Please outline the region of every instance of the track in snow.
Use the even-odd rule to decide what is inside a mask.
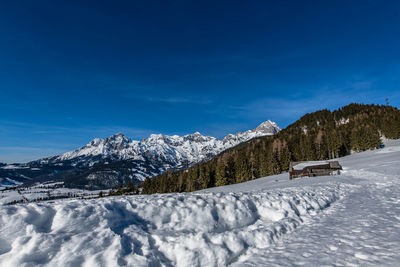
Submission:
[[[289,180],[287,174],[268,177],[241,184],[184,194],[164,194],[148,196],[113,197],[86,201],[72,200],[10,206],[2,206],[0,212],[0,265],[9,266],[31,265],[92,266],[98,265],[173,266],[274,265],[343,265],[389,265],[400,261],[396,252],[400,249],[400,210],[399,206],[400,142],[394,141],[382,150],[365,152],[347,157],[340,160],[346,169],[343,175]]]

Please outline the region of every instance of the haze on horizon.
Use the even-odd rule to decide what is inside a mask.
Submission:
[[[287,1],[283,2],[203,1],[199,2],[177,1],[146,2],[132,1],[94,1],[64,2],[23,0],[3,2],[0,9],[0,162],[23,162],[61,153],[78,148],[96,137],[102,138],[121,132],[131,138],[140,140],[152,133],[175,134],[181,135],[196,132],[220,138],[227,134],[252,129],[264,121],[271,120],[283,128],[305,114],[323,108],[334,109],[352,102],[384,104],[387,97],[391,105],[400,107],[399,75],[400,71],[400,3],[396,1]]]

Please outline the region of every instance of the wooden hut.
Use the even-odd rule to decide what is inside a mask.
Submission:
[[[291,162],[289,168],[289,173],[290,179],[307,176],[311,177],[318,176],[331,175],[340,174],[340,170],[342,170],[342,168],[338,161],[312,161],[308,162]]]

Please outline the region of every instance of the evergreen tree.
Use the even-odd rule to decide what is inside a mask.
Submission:
[[[289,169],[290,159],[291,158],[289,150],[288,150],[287,147],[283,148],[280,154],[280,159],[279,157],[280,165],[280,169],[285,171]]]
[[[400,138],[400,111],[396,108],[387,106],[351,104],[332,112],[323,110],[304,115],[297,121],[273,136],[268,136],[251,140],[234,148],[227,150],[209,162],[201,163],[186,170],[178,172],[164,173],[152,179],[146,179],[143,184],[143,193],[192,191],[213,186],[220,186],[249,180],[256,178],[279,173],[288,169],[290,161],[315,160],[334,158],[347,155],[351,150],[360,151],[376,148],[381,145],[381,134],[388,138]]]
[[[340,133],[333,129],[328,129],[326,134],[327,138],[328,157],[329,159],[336,158],[339,156],[339,153],[342,142],[341,138]]]
[[[226,175],[225,165],[223,161],[221,160],[217,162],[215,174],[215,184],[216,186],[220,186],[227,185],[228,183]]]

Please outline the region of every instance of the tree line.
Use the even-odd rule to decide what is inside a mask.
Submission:
[[[269,175],[277,174],[288,170],[290,161],[325,160],[344,156],[349,154],[353,151],[357,152],[377,148],[382,145],[381,137],[396,139],[400,137],[400,112],[396,107],[378,105],[351,104],[332,112],[326,109],[307,114],[275,135],[253,139],[223,152],[210,161],[201,163],[182,171],[166,172],[153,178],[147,178],[142,185],[142,194],[178,192],[188,192],[212,187],[238,183]]]

